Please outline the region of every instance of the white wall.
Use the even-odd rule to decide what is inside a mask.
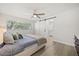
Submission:
[[[57,17],[55,23],[54,34],[53,35],[56,41],[64,43],[70,45],[74,45],[74,38],[73,40],[74,36],[73,35],[77,33],[79,33],[79,8],[73,8],[75,9],[71,9],[61,13],[57,15]]]
[[[53,25],[52,29],[53,28],[51,32],[54,38],[54,40],[68,45],[72,45],[73,47],[74,43],[74,38],[73,40],[74,36],[73,37],[74,33],[79,33],[79,8],[72,8],[74,9],[70,9],[65,11],[58,14],[56,14],[56,19],[54,19]],[[41,24],[42,27],[38,27],[38,30],[40,28],[40,31],[38,32],[43,33],[42,30],[43,32],[43,28],[45,23],[42,24],[42,23],[37,24],[40,26]],[[48,27],[49,30],[50,26],[50,24]]]

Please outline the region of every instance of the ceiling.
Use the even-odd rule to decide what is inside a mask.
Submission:
[[[68,3],[70,4],[66,3],[0,3],[0,13],[1,13],[13,16],[24,18],[31,19],[32,14],[34,10],[38,10],[38,12],[43,12],[47,15],[43,16],[41,17],[43,18],[48,17],[56,14],[64,11],[70,9],[77,7],[79,7],[79,4],[77,3]]]

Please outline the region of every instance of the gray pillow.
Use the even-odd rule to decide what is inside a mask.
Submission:
[[[5,32],[3,35],[3,42],[6,44],[13,44],[14,42],[14,40],[12,34],[9,32]]]
[[[17,33],[13,33],[12,35],[14,40],[18,40],[19,38]]]
[[[12,34],[14,40],[17,40],[18,39],[16,35]]]
[[[18,34],[19,39],[23,39],[23,38],[22,34]]]

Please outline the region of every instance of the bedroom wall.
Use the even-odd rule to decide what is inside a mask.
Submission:
[[[56,41],[69,45],[73,46],[74,44],[74,34],[79,33],[79,22],[78,24],[79,20],[79,8],[74,8],[72,9],[71,9],[56,15],[57,17],[55,21],[55,22],[54,26],[55,24],[54,28],[55,26],[53,33],[53,37],[54,37]]]
[[[56,19],[52,19],[54,20],[52,23],[52,29],[51,34],[52,34],[55,41],[66,44],[72,46],[74,46],[74,41],[73,37],[74,39],[74,34],[77,33],[79,33],[79,8],[78,7],[74,7],[76,8],[69,9],[58,14],[54,14],[56,15]],[[36,28],[37,32],[39,32],[41,34],[46,35],[50,35],[47,33],[43,34],[44,32],[44,28],[48,27],[46,28],[49,28],[45,30],[48,32],[49,32],[50,25],[46,24],[46,27],[45,25],[44,27],[45,23],[43,22],[41,23],[36,23],[37,26],[39,26],[37,30]],[[41,26],[41,27],[40,28],[40,26]]]

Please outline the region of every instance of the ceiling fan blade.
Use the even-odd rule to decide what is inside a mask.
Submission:
[[[32,15],[45,15],[45,13],[35,13]]]
[[[44,21],[55,18],[57,17],[55,16],[53,17],[52,17],[41,20],[39,21]]]
[[[47,20],[52,19],[57,17],[55,16],[53,17],[52,17],[44,19],[45,20]]]
[[[45,15],[45,13],[40,13],[37,15]]]
[[[37,14],[36,16],[40,19],[40,18]]]

